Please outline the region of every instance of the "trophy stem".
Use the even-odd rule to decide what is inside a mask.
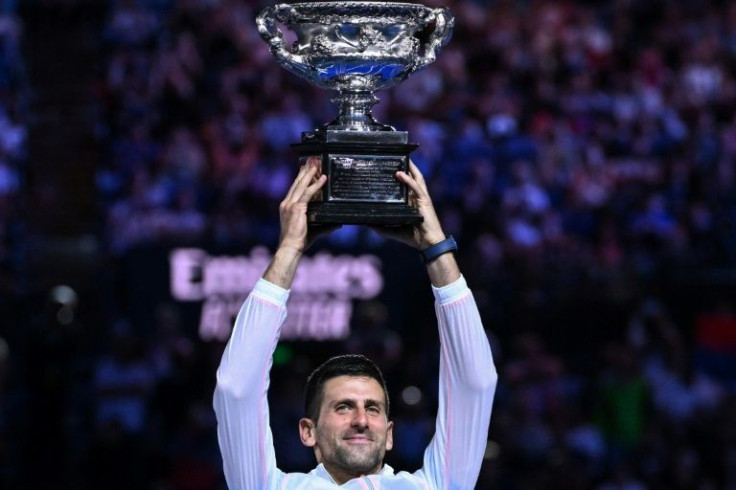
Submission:
[[[340,91],[331,101],[337,105],[339,109],[339,113],[337,118],[327,125],[327,129],[336,130],[361,131],[393,131],[396,129],[391,126],[382,124],[377,121],[372,114],[371,109],[379,100],[372,91]]]

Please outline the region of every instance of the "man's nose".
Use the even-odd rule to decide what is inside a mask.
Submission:
[[[351,424],[355,427],[366,428],[368,425],[368,419],[366,410],[362,407],[358,407],[354,412],[354,416]]]

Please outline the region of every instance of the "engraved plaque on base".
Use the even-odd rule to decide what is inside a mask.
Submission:
[[[387,225],[402,225],[422,222],[422,216],[408,204],[408,188],[395,177],[398,170],[408,171],[409,154],[418,145],[407,143],[408,135],[402,131],[387,132],[375,141],[366,141],[363,134],[338,131],[331,135],[328,142],[305,134],[305,141],[294,146],[300,157],[300,163],[304,163],[308,157],[318,157],[321,161],[322,173],[328,174],[328,181],[314,201],[309,204],[308,217],[310,224],[341,224],[345,223]]]
[[[333,100],[339,107],[338,117],[327,125],[302,133],[302,141],[293,145],[302,164],[308,157],[318,157],[322,162],[321,171],[328,176],[327,184],[309,207],[308,216],[311,224],[361,224],[402,225],[422,222],[422,217],[408,203],[408,188],[396,179],[396,170],[408,171],[409,154],[418,146],[408,141],[408,133],[376,121],[370,110],[378,100],[373,92],[394,86],[435,60],[437,51],[451,38],[454,20],[447,8],[430,8],[419,4],[390,2],[368,2],[357,0],[280,4],[265,8],[256,19],[258,30],[279,63],[289,71],[320,87],[336,91]],[[297,37],[292,46],[288,48],[281,30],[283,26]]]

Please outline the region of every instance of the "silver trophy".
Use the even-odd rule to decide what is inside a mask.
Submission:
[[[308,214],[310,224],[352,223],[357,224],[402,225],[421,222],[422,218],[408,203],[408,189],[395,178],[396,170],[407,170],[409,155],[418,145],[408,142],[408,133],[378,122],[370,111],[379,100],[373,92],[392,87],[435,60],[438,50],[450,40],[455,20],[446,8],[430,8],[419,4],[346,0],[279,4],[261,10],[256,20],[258,31],[279,63],[289,71],[315,85],[338,92],[332,100],[339,106],[338,116],[330,123],[302,134],[302,142],[294,145],[301,163],[312,157],[319,157],[328,180],[321,194],[310,204]],[[295,39],[289,48],[280,28],[288,29]]]

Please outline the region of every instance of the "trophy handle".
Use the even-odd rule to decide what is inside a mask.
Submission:
[[[454,27],[454,17],[446,7],[440,7],[432,10],[431,14],[427,18],[426,24],[435,23],[435,27],[433,31],[430,35],[424,50],[424,54],[417,62],[417,70],[421,69],[435,61],[437,53],[441,47],[447,43],[452,35]]]
[[[277,25],[277,22],[284,22],[288,19],[292,18],[295,14],[293,6],[286,4],[277,4],[263,9],[256,18],[256,23],[257,29],[262,38],[268,43],[270,50],[280,64],[293,73],[303,76],[310,72],[310,68],[306,61],[304,56],[292,53],[285,46],[286,43],[282,34]]]

